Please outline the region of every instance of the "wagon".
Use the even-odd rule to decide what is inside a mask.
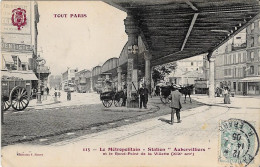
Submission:
[[[110,91],[106,92],[100,93],[100,99],[105,107],[109,108],[109,106],[110,108],[113,102],[115,103],[113,104],[117,107],[118,107],[122,106],[124,93],[123,92],[123,91],[116,92],[114,91]]]
[[[2,75],[1,86],[1,100],[2,110],[5,111],[9,109],[11,107],[17,111],[21,111],[25,109],[28,105],[31,97],[32,91],[32,80],[38,80],[33,72],[22,72],[24,73],[15,72],[1,71]]]

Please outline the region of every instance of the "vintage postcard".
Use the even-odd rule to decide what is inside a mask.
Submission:
[[[259,148],[260,118],[260,0],[137,0],[73,1],[14,1],[2,0],[1,5],[1,152],[1,167],[96,167],[118,166],[135,167],[139,166],[150,167],[260,167]]]

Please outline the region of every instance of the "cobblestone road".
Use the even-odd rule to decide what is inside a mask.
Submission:
[[[23,112],[14,112],[12,111],[8,112],[4,115],[5,119],[5,123],[2,127],[2,146],[19,143],[27,142],[37,144],[49,144],[51,143],[81,136],[86,134],[93,133],[129,124],[158,116],[169,114],[170,110],[168,106],[163,104],[158,97],[150,98],[150,106],[153,105],[150,111],[112,111],[114,110],[107,111],[102,104],[95,104],[81,105],[67,106],[45,109],[41,109],[37,110],[33,109],[28,109]],[[200,106],[202,104],[195,101],[183,105],[183,112],[188,109]]]

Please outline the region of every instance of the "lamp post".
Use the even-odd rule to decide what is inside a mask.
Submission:
[[[39,56],[41,55],[39,55],[36,60],[37,64],[37,68],[38,78],[38,84],[37,99],[37,104],[41,104],[42,103],[41,98],[41,87],[40,72],[40,67],[45,64],[45,60],[44,59]]]

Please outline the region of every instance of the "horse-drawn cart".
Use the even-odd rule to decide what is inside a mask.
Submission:
[[[110,108],[108,107],[112,107],[111,106],[114,101],[114,105],[117,107],[118,107],[122,106],[124,95],[123,91],[116,92],[114,91],[107,91],[109,92],[104,92],[100,94],[100,99],[105,107]]]
[[[23,73],[15,72],[1,71],[2,75],[1,84],[1,100],[2,110],[5,111],[9,109],[12,105],[12,108],[18,111],[21,111],[25,109],[28,105],[30,100],[32,88],[32,80],[37,80],[37,78],[33,72],[25,72]]]

